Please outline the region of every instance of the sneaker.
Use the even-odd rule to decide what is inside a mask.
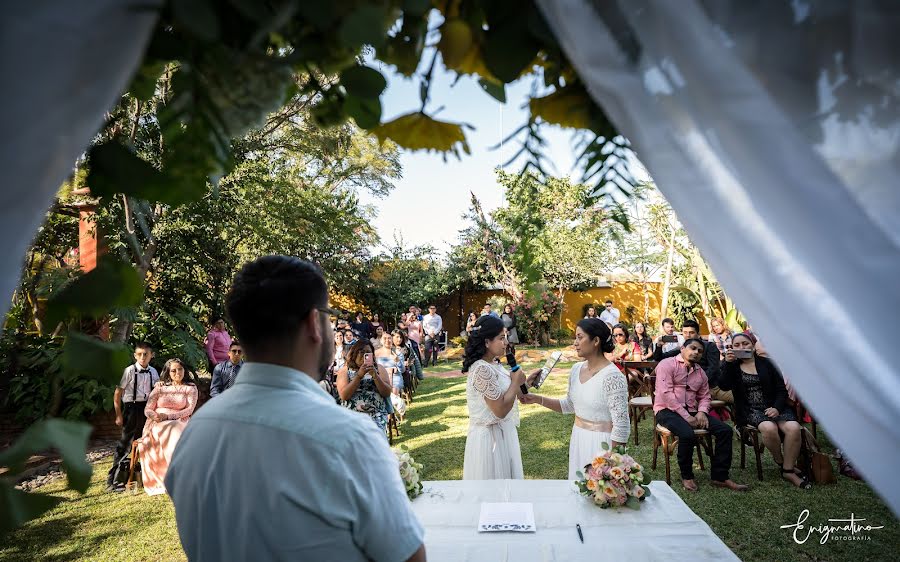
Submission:
[[[108,484],[106,488],[106,492],[120,493],[125,491],[125,485],[124,485],[120,483],[118,484]]]

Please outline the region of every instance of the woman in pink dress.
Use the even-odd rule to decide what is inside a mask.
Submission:
[[[166,363],[160,381],[149,395],[145,412],[147,418],[140,446],[140,452],[143,486],[149,496],[165,493],[164,478],[176,445],[197,403],[198,393],[196,385],[185,380],[189,375],[181,359],[171,359]]]

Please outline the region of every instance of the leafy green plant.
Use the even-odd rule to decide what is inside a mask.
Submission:
[[[5,366],[15,362],[18,367],[10,382],[10,386],[5,405],[14,409],[17,421],[27,423],[53,415],[73,421],[81,420],[99,411],[112,410],[112,395],[114,385],[104,384],[94,379],[82,377],[74,371],[63,369],[63,350],[60,338],[53,338],[34,336],[24,343],[24,349],[17,358],[3,358]],[[55,395],[58,387],[60,396]]]

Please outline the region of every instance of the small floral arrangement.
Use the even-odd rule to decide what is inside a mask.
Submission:
[[[420,472],[423,468],[422,463],[417,463],[410,454],[405,446],[401,446],[401,450],[394,450],[399,466],[400,475],[405,485],[407,496],[411,500],[421,494],[423,488],[420,477]]]
[[[592,499],[594,503],[602,508],[625,506],[634,509],[640,509],[640,501],[651,495],[647,484],[650,480],[649,474],[643,474],[643,467],[627,454],[625,446],[617,446],[611,450],[605,441],[602,445],[603,452],[584,467],[584,472],[579,471],[576,473],[579,479],[575,482],[581,495]]]

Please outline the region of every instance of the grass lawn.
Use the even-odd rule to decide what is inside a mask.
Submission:
[[[692,494],[682,491],[679,480],[673,480],[673,488],[742,560],[895,560],[900,549],[900,526],[889,510],[865,484],[838,475],[838,484],[801,491],[782,481],[770,456],[764,459],[764,483],[757,480],[751,455],[746,470],[739,469],[739,449],[736,440],[732,479],[752,485],[750,492],[740,494],[709,487],[708,473],[695,469],[701,493]],[[179,543],[172,505],[167,496],[148,497],[144,494],[109,494],[102,491],[109,460],[97,465],[91,487],[86,495],[63,490],[59,481],[41,489],[67,499],[43,517],[8,535],[0,545],[0,561],[137,560],[185,560]],[[465,399],[465,378],[431,378],[421,384],[395,445],[406,444],[416,459],[424,464],[424,477],[430,480],[461,479],[468,420]],[[535,406],[521,407],[522,424],[519,430],[526,479],[564,479],[567,475],[569,437],[573,419]],[[810,510],[808,525],[826,524],[829,518],[865,517],[871,525],[885,525],[884,529],[869,532],[870,541],[830,541],[820,546],[817,533],[803,545],[794,544],[789,531],[778,527],[796,522],[802,509]],[[651,423],[646,419],[641,422],[641,446],[628,448],[630,453],[649,470],[652,450]],[[554,372],[543,388],[545,395],[559,395],[565,393],[566,377]],[[664,479],[663,462],[651,473],[654,479]],[[673,478],[677,478],[677,465],[673,454]]]

